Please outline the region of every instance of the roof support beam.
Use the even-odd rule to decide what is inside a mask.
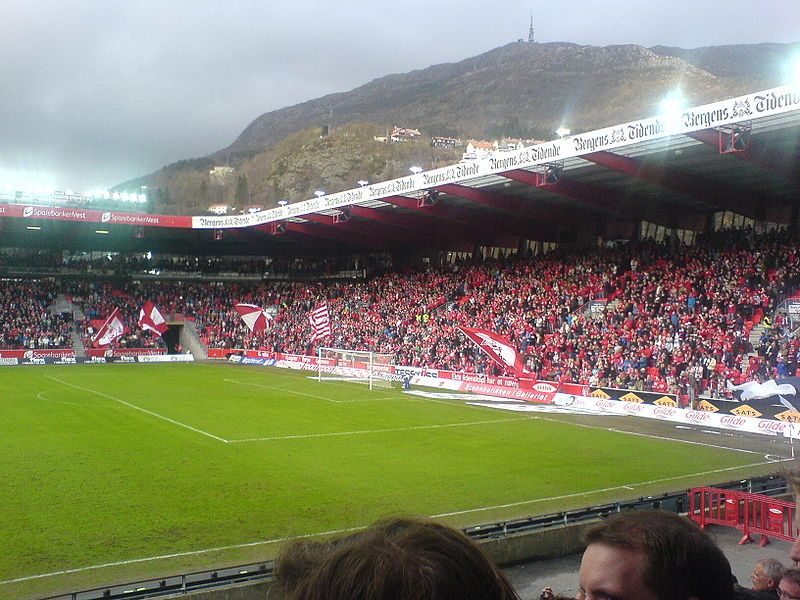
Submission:
[[[746,196],[739,191],[721,182],[708,179],[700,175],[648,164],[642,160],[604,151],[584,154],[581,158],[607,168],[622,172],[632,177],[648,181],[701,201],[718,210],[730,210],[757,220],[763,220],[763,206],[755,195]]]
[[[303,235],[316,238],[320,237],[335,241],[339,244],[351,246],[355,249],[370,251],[380,251],[385,249],[385,245],[380,243],[376,240],[372,240],[365,237],[349,233],[333,227],[328,227],[310,223],[285,222],[286,230]]]
[[[452,230],[451,228],[441,227],[436,224],[409,214],[400,214],[396,212],[350,205],[349,209],[354,216],[373,222],[401,229],[406,236],[410,231],[417,235],[421,235],[425,240],[436,241],[437,245],[447,247],[454,241],[466,241],[473,244],[480,243],[486,240],[474,240],[464,236],[462,232]]]
[[[386,247],[388,243],[393,241],[407,243],[412,242],[421,247],[447,248],[447,243],[451,240],[443,240],[438,237],[430,237],[423,235],[415,229],[403,229],[397,226],[393,226],[374,220],[352,220],[335,222],[332,216],[313,214],[306,214],[302,218],[345,231],[357,235],[365,236],[380,241],[382,246]]]
[[[543,185],[541,173],[534,172],[523,169],[516,169],[499,174],[510,179],[536,187],[542,191],[562,196],[580,202],[590,208],[600,210],[613,218],[618,218],[623,212],[625,217],[648,221],[666,226],[674,217],[676,211],[686,210],[673,203],[657,206],[640,202],[633,202],[625,194],[599,186],[583,183],[562,175],[556,183]]]
[[[746,161],[768,171],[783,177],[790,181],[800,182],[800,173],[798,173],[798,166],[800,160],[796,154],[787,154],[770,148],[760,140],[756,138],[750,140],[749,145],[743,151],[731,152],[733,156]],[[685,135],[706,144],[719,148],[719,129],[706,129],[692,132]]]
[[[521,230],[528,233],[517,234],[527,239],[545,241],[541,234],[542,230],[558,230],[560,225],[565,225],[571,230],[579,229],[591,235],[598,235],[597,229],[598,221],[585,213],[581,214],[576,211],[555,215],[553,210],[537,207],[534,201],[529,198],[520,198],[516,196],[450,183],[445,185],[437,185],[435,189],[450,195],[465,199],[484,206],[509,212],[513,214],[515,218],[510,222],[515,224],[514,234]]]
[[[417,199],[403,196],[389,196],[381,199],[384,201],[403,208],[409,209],[456,230],[459,230],[470,239],[485,246],[511,247],[518,244],[520,236],[510,234],[507,222],[501,222],[490,219],[488,223],[482,215],[475,213],[471,217],[456,213],[451,206],[441,203],[424,206],[420,206]]]

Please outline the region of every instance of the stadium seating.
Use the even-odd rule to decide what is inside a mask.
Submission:
[[[585,384],[682,394],[703,392],[724,396],[726,381],[754,377],[762,379],[796,372],[799,341],[788,333],[779,314],[753,349],[749,332],[775,313],[776,303],[800,285],[797,239],[784,232],[759,236],[738,231],[712,233],[691,248],[645,242],[579,253],[559,252],[516,260],[461,263],[384,274],[368,279],[320,279],[212,281],[214,273],[263,273],[267,267],[265,259],[158,258],[152,261],[134,257],[114,258],[115,270],[127,270],[130,276],[113,284],[104,279],[71,279],[44,285],[5,280],[0,297],[11,310],[2,325],[4,347],[63,347],[68,344],[69,324],[46,312],[57,292],[66,294],[86,315],[84,338],[87,345],[98,321],[118,307],[131,330],[119,345],[147,347],[161,342],[134,326],[143,300],[152,300],[165,315],[179,313],[195,319],[203,343],[213,348],[254,348],[301,354],[314,353],[307,314],[318,301],[327,299],[333,324],[333,335],[324,344],[394,354],[397,364],[499,374],[498,369],[457,330],[458,325],[486,328],[506,337],[519,347],[529,368],[541,379],[574,381]],[[252,335],[232,308],[237,301],[276,307],[277,314],[267,331]],[[154,264],[171,273],[192,273],[191,281],[130,279],[143,269],[152,270]],[[586,304],[597,298],[606,298],[605,314],[590,315]],[[70,266],[96,274],[106,263],[88,260]],[[319,264],[294,264],[295,273],[317,272]],[[38,268],[48,266],[40,258]]]

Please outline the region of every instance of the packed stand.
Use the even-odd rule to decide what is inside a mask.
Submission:
[[[164,343],[136,327],[138,312],[145,300],[152,300],[165,315],[180,314],[196,320],[198,333],[208,348],[254,348],[295,354],[315,354],[308,314],[321,300],[328,303],[333,333],[321,345],[393,354],[396,363],[421,367],[500,374],[498,368],[457,330],[459,325],[488,329],[509,338],[524,356],[527,367],[540,379],[578,382],[582,384],[684,394],[704,392],[723,397],[727,382],[795,374],[799,344],[775,304],[800,285],[798,241],[785,232],[756,237],[752,232],[731,231],[711,234],[692,247],[675,247],[646,242],[580,253],[555,252],[542,257],[450,264],[441,267],[390,272],[367,280],[287,281],[128,280],[121,282],[74,280],[62,282],[61,289],[86,315],[85,345],[89,343],[98,323],[118,307],[131,332],[121,343],[130,346],[145,347]],[[4,344],[26,348],[42,329],[46,343],[58,343],[65,327],[55,327],[46,309],[54,296],[56,283],[45,286],[7,285],[4,291],[7,306],[14,306],[14,316],[4,322]],[[267,330],[253,335],[232,307],[241,301],[270,309],[275,314]],[[174,258],[172,266],[179,269],[236,269],[238,261]],[[589,314],[589,302],[603,298],[607,310],[597,315]],[[759,323],[766,328],[755,348],[750,343],[750,331]],[[244,263],[257,270],[265,267],[264,258]]]
[[[537,259],[493,263],[453,265],[421,272],[391,273],[367,282],[352,281],[326,284],[293,284],[228,291],[227,300],[280,307],[268,332],[252,336],[234,313],[218,311],[227,298],[218,296],[213,311],[199,313],[206,342],[215,347],[258,348],[291,353],[314,354],[306,315],[321,300],[326,298],[333,323],[333,335],[324,345],[392,353],[399,364],[445,369],[497,373],[497,369],[457,331],[458,324],[489,329],[512,340],[525,356],[528,367],[541,379],[574,381],[591,385],[676,393],[703,392],[724,396],[726,381],[795,374],[799,342],[777,323],[769,323],[764,344],[754,350],[749,341],[750,330],[775,310],[776,302],[800,283],[796,242],[781,234],[762,237],[732,232],[715,234],[696,246],[673,249],[647,242],[585,255],[553,254]],[[599,297],[606,298],[608,309],[600,320],[586,316],[586,302]],[[757,349],[763,360],[747,359]]]
[[[57,284],[51,280],[28,281],[14,280],[0,280],[0,304],[3,308],[3,318],[0,322],[0,349],[60,349],[70,347],[71,316],[59,313],[52,313],[50,309],[57,295]]]

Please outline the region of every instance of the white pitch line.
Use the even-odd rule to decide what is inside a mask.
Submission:
[[[178,426],[192,431],[224,443],[228,443],[228,440],[178,421],[146,409],[140,407],[123,400],[102,392],[73,384],[49,375],[45,375],[47,378],[69,387],[95,394],[122,404],[131,408],[163,420]]]
[[[276,543],[282,543],[294,540],[348,533],[364,529],[367,525],[284,537],[197,550],[180,552],[162,555],[125,560],[69,569],[5,580],[0,580],[0,585],[16,583],[62,575],[145,562],[199,555]],[[624,488],[630,489],[634,486],[645,485],[664,482],[687,477],[699,476],[755,466],[787,461],[792,459],[777,460],[738,466],[642,482],[635,482],[625,485],[593,490],[574,494],[549,497],[532,500],[441,514],[431,515],[430,518],[439,518],[469,513],[543,502],[612,491]]]
[[[228,443],[235,443],[289,440],[358,435],[367,434],[411,431],[422,430],[450,428],[464,427],[506,422],[528,420],[525,418],[505,418],[499,419],[485,420],[459,423],[426,425],[368,430],[356,430],[352,431],[319,433],[264,437],[233,440],[228,440]]]
[[[191,551],[187,551],[148,557],[124,560],[63,570],[0,581],[0,585],[16,583],[39,579],[100,569],[139,563],[191,556],[277,543],[282,543],[295,540],[320,536],[335,535],[361,530],[367,526],[359,526],[328,531],[291,536],[217,547]]]
[[[706,443],[690,440],[686,440],[678,438],[631,431],[594,425],[570,422],[548,417],[538,416],[542,420],[554,422],[590,429],[595,429],[641,437],[700,446],[737,452],[763,455],[762,452]]]
[[[229,379],[223,379],[226,382],[242,385],[249,385],[283,392],[295,395],[319,399],[334,403],[342,403],[345,401],[336,400],[323,396],[304,393],[288,389],[256,383]]]
[[[615,491],[622,489],[630,489],[635,486],[649,485],[693,477],[703,476],[768,464],[791,461],[791,457],[775,461],[768,461],[718,469],[675,476],[646,481],[638,482],[582,492],[551,497],[516,502],[485,507],[475,508],[432,515],[432,518],[440,518],[513,507],[534,504],[554,500],[559,500]]]

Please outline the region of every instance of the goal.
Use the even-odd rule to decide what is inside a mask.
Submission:
[[[392,368],[393,355],[368,351],[362,351],[321,347],[318,352],[317,377],[318,381],[348,381],[367,384],[370,390],[377,388],[389,388],[394,387]]]

